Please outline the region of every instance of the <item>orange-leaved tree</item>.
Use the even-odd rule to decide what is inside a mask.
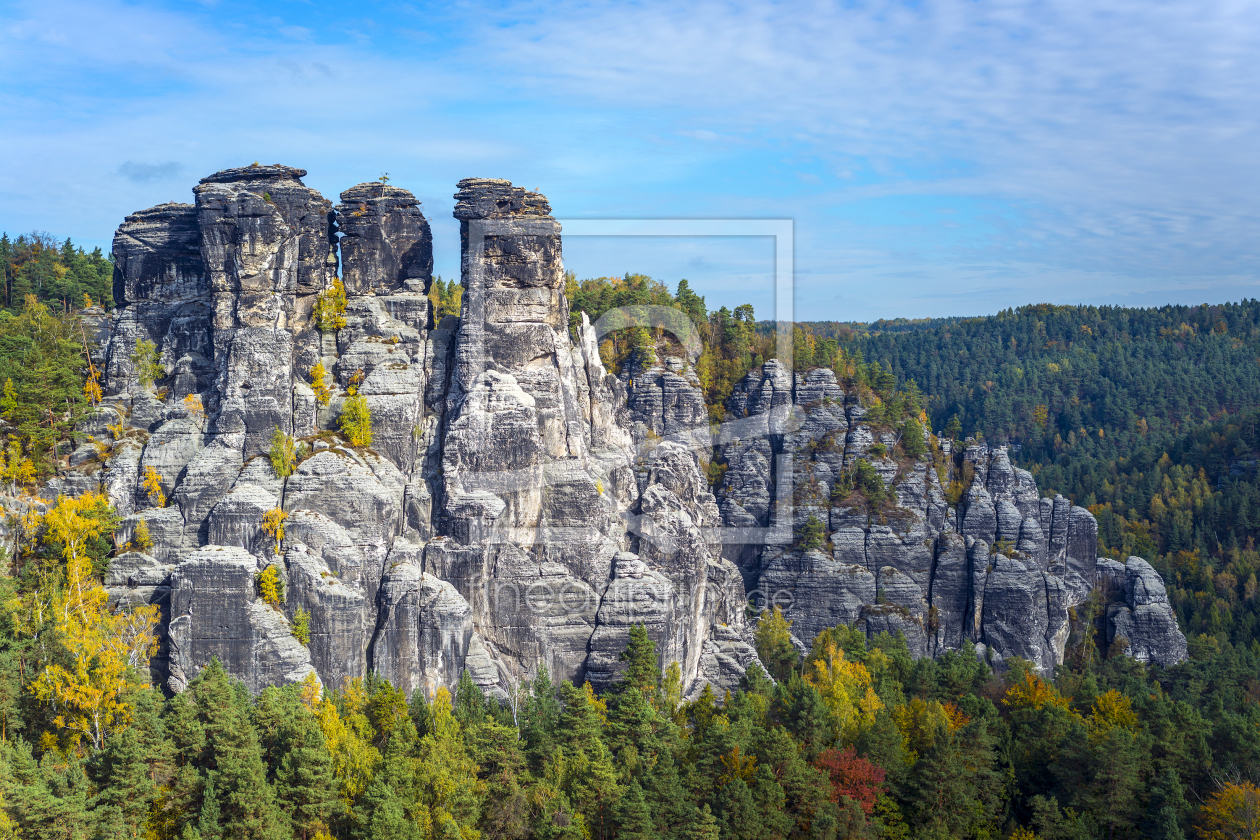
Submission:
[[[1201,835],[1209,840],[1253,840],[1260,837],[1260,788],[1248,781],[1223,784],[1220,790],[1210,796],[1200,812],[1200,823]]]

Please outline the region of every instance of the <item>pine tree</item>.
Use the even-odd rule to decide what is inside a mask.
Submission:
[[[454,702],[454,715],[462,727],[467,727],[485,721],[487,717],[486,705],[487,701],[483,690],[473,682],[470,672],[465,668],[461,674],[457,684]]]
[[[552,755],[556,742],[556,731],[559,724],[560,708],[546,666],[540,664],[537,677],[530,687],[530,694],[522,708],[520,725],[526,758],[531,768],[537,772]]]
[[[252,720],[259,734],[264,760],[268,768],[268,780],[274,787],[279,810],[287,817],[293,836],[308,840],[329,823],[335,803],[336,789],[331,757],[323,734],[314,715],[300,699],[297,685],[282,688],[268,687],[258,698],[252,712]]]
[[[196,833],[203,840],[218,840],[223,837],[222,820],[218,799],[213,780],[213,773],[211,773],[205,782],[202,800],[202,804],[196,826]]]
[[[205,732],[205,744],[200,763],[214,786],[223,840],[281,840],[286,837],[288,821],[276,806],[274,788],[267,782],[267,774],[257,733],[251,721],[248,695],[243,686],[233,682],[216,658],[189,685],[188,690]],[[198,829],[205,838],[206,826],[199,824]]]
[[[655,646],[643,624],[631,626],[629,630],[629,645],[619,656],[620,661],[628,663],[626,670],[618,686],[618,690],[624,690],[631,687],[636,688],[646,697],[656,700],[660,684],[661,674]]]
[[[563,710],[560,716],[557,731],[557,738],[562,748],[568,752],[579,750],[585,745],[602,739],[603,721],[599,710],[585,690],[576,687],[566,680],[560,687],[560,699]]]
[[[697,818],[691,827],[686,840],[719,840],[721,835],[719,825],[708,804],[704,804],[698,812]]]
[[[101,833],[116,837],[135,837],[145,833],[151,811],[160,793],[156,778],[169,772],[173,749],[160,719],[161,697],[151,689],[136,690],[131,726],[110,736],[92,768],[93,781],[97,792],[90,805],[98,815],[103,828]]]
[[[1141,829],[1142,836],[1151,840],[1185,840],[1179,817],[1188,810],[1183,788],[1176,770],[1168,766],[1159,774],[1151,788],[1146,815],[1142,822]]]
[[[624,790],[616,810],[617,820],[617,840],[653,840],[657,836],[652,821],[650,812],[644,799],[643,792],[637,781],[632,780]]]

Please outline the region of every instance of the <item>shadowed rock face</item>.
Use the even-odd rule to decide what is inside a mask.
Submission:
[[[731,397],[724,428],[712,438],[692,358],[671,358],[612,377],[600,363],[595,331],[583,316],[576,343],[570,338],[560,229],[544,197],[496,179],[464,179],[455,197],[462,244],[463,313],[430,323],[432,237],[418,201],[406,190],[374,183],[349,188],[336,207],[301,181],[305,171],[279,165],[234,168],[201,179],[193,205],[167,204],[126,217],[114,241],[118,306],[105,339],[106,400],[83,429],[102,437],[111,423],[133,427],[102,466],[89,445],[74,453],[75,471],[56,480],[63,493],[102,487],[124,517],[123,536],[145,521],[156,543],[150,554],[125,554],[108,580],[114,598],[161,604],[164,638],[154,675],[178,691],[215,655],[253,690],[315,674],[331,684],[375,670],[406,691],[453,684],[465,668],[491,693],[507,692],[545,663],[555,679],[615,681],[630,625],[643,624],[657,644],[662,666],[677,661],[690,691],[732,688],[756,657],[745,617],[746,591],[761,599],[784,596],[799,643],[837,622],[904,634],[916,655],[935,655],[973,641],[996,661],[1018,654],[1048,668],[1062,659],[1068,607],[1094,587],[1096,531],[1091,515],[1062,499],[1039,499],[1030,475],[1012,468],[1004,450],[967,447],[976,478],[958,508],[947,505],[934,462],[874,459],[873,467],[895,491],[896,505],[873,513],[859,497],[831,498],[836,478],[890,433],[863,421],[864,409],[827,369],[794,374],[774,360],[749,375]],[[1184,642],[1159,606],[1162,581],[1133,557],[1111,625],[1139,657],[1166,662],[1184,656]],[[366,400],[373,417],[373,447],[352,449],[333,433],[351,387]],[[311,321],[315,297],[336,278],[340,266],[348,297],[343,328],[323,335]],[[282,481],[264,455],[277,428],[303,441],[298,469]],[[132,357],[139,339],[155,342],[162,366],[156,387],[140,387]],[[274,564],[288,596],[278,607],[260,600],[256,576]],[[827,547],[794,548],[786,543],[811,516],[826,526]],[[716,498],[704,474],[715,443],[728,468]],[[288,515],[281,544],[262,530],[263,515],[278,507]],[[321,361],[333,395],[327,407],[317,402],[310,372]],[[158,474],[169,505],[156,508],[141,479],[149,468]],[[306,645],[291,635],[298,608],[311,617]]]
[[[403,288],[409,280],[422,291],[431,280],[433,262],[431,229],[414,196],[408,191],[380,183],[366,183],[357,185],[341,193],[336,215],[339,231],[343,234],[340,243],[344,282],[348,294],[357,295],[369,293],[386,294]]]

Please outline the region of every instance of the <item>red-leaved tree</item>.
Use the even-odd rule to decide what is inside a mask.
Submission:
[[[832,749],[823,752],[816,761],[815,766],[829,775],[833,790],[831,796],[832,801],[839,801],[841,796],[856,800],[867,815],[872,813],[876,799],[884,790],[885,770],[877,765],[857,755],[854,747],[849,747],[843,751]]]

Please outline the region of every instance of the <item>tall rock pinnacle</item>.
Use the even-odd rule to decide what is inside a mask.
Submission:
[[[936,655],[974,643],[996,661],[1019,655],[1046,671],[1062,660],[1070,607],[1088,595],[1100,573],[1125,582],[1126,602],[1108,607],[1109,635],[1121,634],[1148,661],[1171,663],[1186,653],[1158,575],[1140,560],[1098,564],[1094,517],[1064,499],[1039,499],[1031,476],[1013,467],[1004,450],[977,444],[939,458],[893,458],[895,433],[867,419],[859,397],[826,368],[794,373],[772,359],[745,376],[724,408],[733,425],[714,437],[692,352],[633,360],[615,377],[601,363],[595,329],[585,318],[571,337],[560,228],[545,197],[491,178],[459,181],[454,212],[461,229],[462,312],[435,320],[429,302],[433,258],[430,226],[411,192],[375,182],[348,188],[335,208],[291,167],[255,165],[216,172],[194,188],[195,204],[163,204],[126,217],[114,238],[116,310],[105,350],[105,397],[81,430],[113,444],[107,458],[85,443],[45,493],[104,490],[122,517],[120,545],[144,522],[154,546],[114,557],[106,580],[114,600],[161,605],[163,642],[153,675],[178,692],[215,656],[252,690],[314,676],[331,686],[375,671],[406,692],[453,685],[466,669],[478,685],[502,698],[545,665],[554,677],[607,685],[618,678],[630,626],[643,625],[656,644],[662,670],[676,661],[686,693],[734,687],[756,658],[746,601],[783,606],[801,647],[835,623],[904,634],[915,655]],[[723,544],[724,538],[768,530],[779,498],[793,498],[791,528],[825,533],[824,546]],[[874,510],[841,478],[865,460],[888,488],[889,508]],[[312,318],[316,297],[332,286],[339,272],[347,295],[342,325],[323,333]],[[351,446],[337,420],[352,397],[371,413],[371,445]],[[975,479],[955,507],[947,503],[937,466],[954,476],[966,460]],[[278,474],[267,454],[278,434],[295,438],[297,465]],[[264,601],[255,577],[274,566],[288,597]],[[802,422],[784,432],[769,414],[789,408]],[[299,610],[309,618],[309,638],[293,635]],[[263,521],[284,521],[282,538]]]

